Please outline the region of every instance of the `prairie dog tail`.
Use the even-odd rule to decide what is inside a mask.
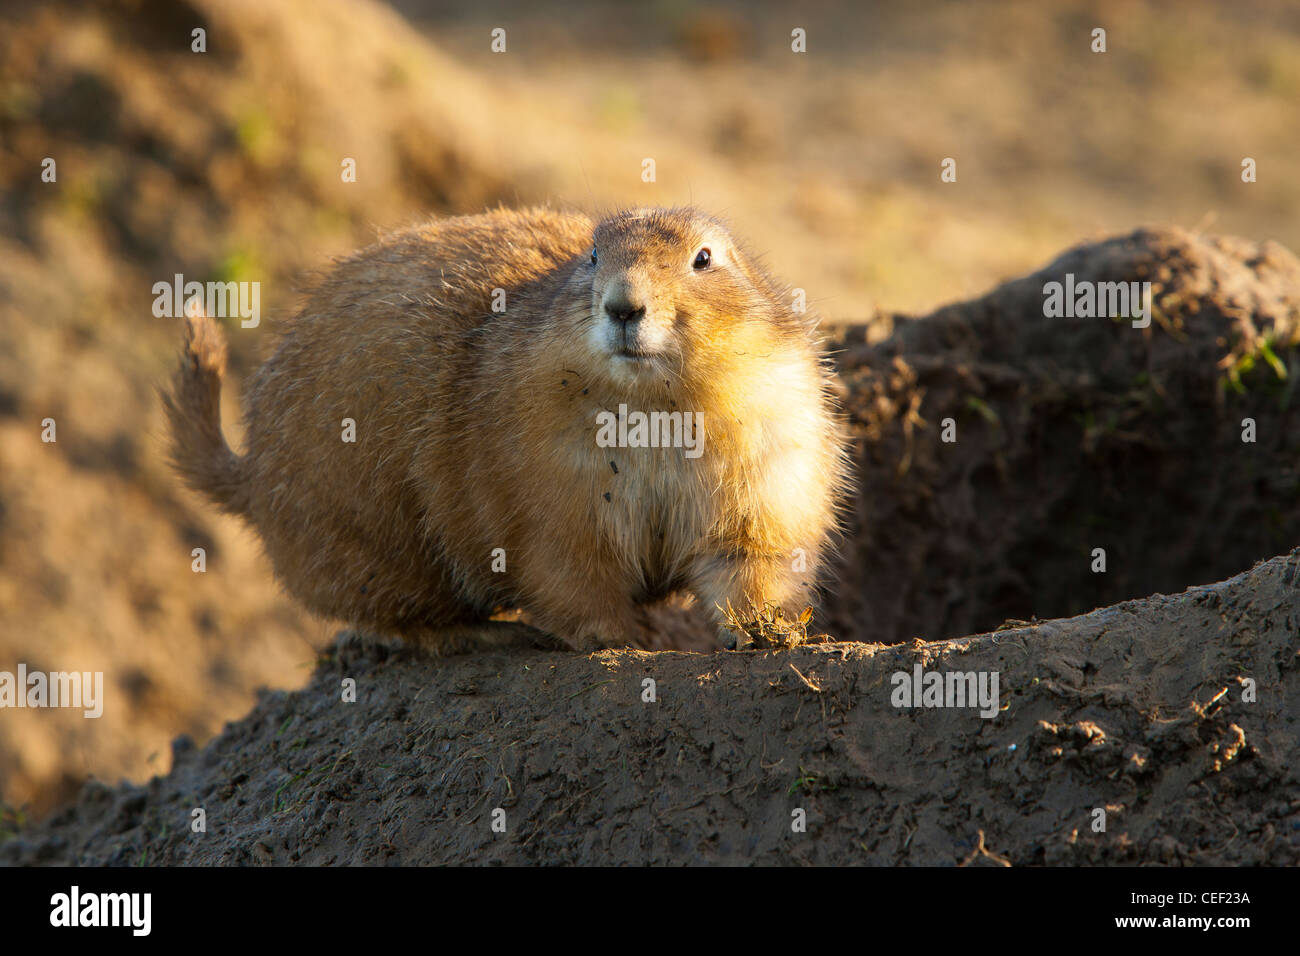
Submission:
[[[208,315],[186,313],[186,340],[170,393],[162,396],[170,426],[172,462],[188,486],[206,495],[228,513],[247,515],[250,505],[243,460],[232,451],[224,438],[221,426],[220,401],[221,385],[227,358],[226,342],[215,321]]]

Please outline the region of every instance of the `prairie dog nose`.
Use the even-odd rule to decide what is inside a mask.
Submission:
[[[626,323],[639,320],[645,316],[645,295],[625,281],[618,281],[609,285],[602,298],[603,309],[611,320],[620,323]]]

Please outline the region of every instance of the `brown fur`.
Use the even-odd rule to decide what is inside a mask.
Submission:
[[[502,607],[521,607],[534,624],[579,649],[625,643],[652,644],[645,607],[673,590],[686,589],[720,623],[719,605],[772,602],[795,614],[811,599],[846,479],[841,428],[829,400],[829,377],[811,319],[790,311],[790,296],[734,245],[720,222],[689,209],[625,212],[596,225],[580,215],[528,209],[449,219],[395,234],[341,262],[316,289],[246,389],[247,450],[236,457],[221,436],[218,400],[225,348],[211,319],[191,318],[189,339],[169,402],[174,455],[184,479],[259,530],[278,577],[313,611],[446,651],[457,643],[451,636]],[[704,453],[688,459],[681,448],[598,448],[596,415],[621,403],[638,410],[703,413]],[[601,339],[623,327],[602,312],[614,288],[628,289],[647,309],[628,341],[657,343],[658,353],[641,362],[605,352]],[[706,243],[715,251],[716,268],[693,270],[695,252]],[[344,418],[356,420],[356,443],[341,441]],[[491,312],[494,288],[506,291],[506,312]],[[506,549],[506,573],[491,570],[495,548]]]

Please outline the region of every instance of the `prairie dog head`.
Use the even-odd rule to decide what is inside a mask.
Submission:
[[[576,300],[586,291],[591,307],[574,309],[577,358],[591,373],[620,386],[659,385],[710,376],[738,362],[759,360],[795,337],[806,341],[807,321],[792,311],[790,297],[738,248],[726,227],[718,220],[692,209],[650,209],[622,212],[601,222],[594,230],[594,241],[587,260],[578,264],[568,286]]]

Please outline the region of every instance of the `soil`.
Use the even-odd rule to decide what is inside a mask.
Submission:
[[[847,328],[837,341],[860,486],[839,573],[830,595],[827,628],[840,637],[886,642],[959,636],[993,628],[1007,618],[1068,616],[1128,599],[1223,579],[1300,543],[1300,402],[1296,398],[1294,350],[1300,339],[1300,260],[1280,245],[1151,229],[1072,249],[1031,275],[1002,285],[978,300],[946,307],[919,321],[897,320],[894,334],[879,345],[863,344],[864,327]],[[1094,318],[1043,318],[1043,286],[1071,274],[1076,282],[1152,282],[1151,326]],[[1106,573],[1089,573],[1095,548],[1106,549]],[[955,442],[942,441],[943,421],[953,419]],[[1244,420],[1255,422],[1255,442],[1243,442]]]
[[[1300,861],[1299,714],[1286,704],[1300,693],[1296,635],[1300,626],[1299,549],[1224,583],[1112,606],[1080,617],[957,640],[900,646],[842,643],[710,655],[632,651],[495,654],[439,661],[411,658],[345,634],[304,690],[271,693],[200,752],[184,737],[174,744],[174,770],[144,786],[93,784],[42,825],[0,846],[3,862],[98,864],[768,863],[969,865],[1082,864],[1294,864]],[[1002,710],[991,720],[970,710],[894,708],[891,675],[919,664],[928,669],[998,672]],[[207,833],[190,832],[193,809],[205,810]],[[341,702],[344,677],[356,680],[356,703]],[[1255,703],[1242,701],[1247,678],[1259,688]],[[806,832],[792,832],[793,812],[806,814]],[[1105,810],[1105,832],[1092,831],[1098,808]],[[647,680],[654,680],[655,702],[645,702]]]
[[[0,844],[0,862],[101,864],[770,863],[967,865],[1106,864],[1300,864],[1300,712],[1287,704],[1300,696],[1300,482],[1294,377],[1300,328],[1300,263],[1280,245],[1151,230],[1071,250],[1042,271],[921,319],[898,321],[891,337],[871,345],[863,328],[847,328],[836,341],[860,482],[837,575],[817,623],[831,643],[714,654],[612,650],[590,656],[531,650],[431,660],[345,632],[302,690],[269,692],[203,749],[178,738],[171,771],[143,785],[88,783],[73,802]],[[1151,327],[1111,319],[1044,319],[1043,283],[1069,272],[1078,280],[1153,282]],[[895,675],[923,670],[998,675],[998,709],[895,707]],[[952,417],[957,441],[943,442],[943,419]],[[1255,442],[1243,442],[1244,419],[1253,419]],[[201,807],[207,832],[190,829]]]

